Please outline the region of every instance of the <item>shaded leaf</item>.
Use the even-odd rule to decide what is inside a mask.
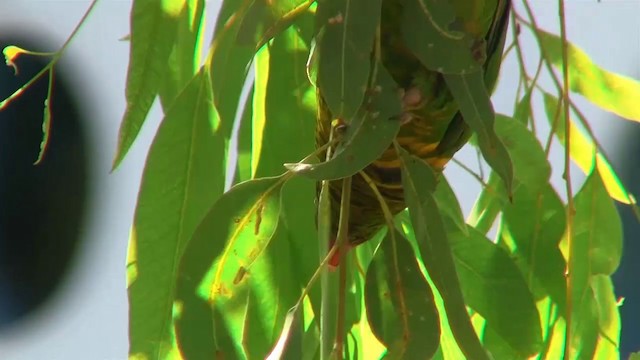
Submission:
[[[217,115],[213,106],[207,72],[202,69],[178,97],[163,120],[151,146],[143,174],[129,246],[136,250],[129,253],[136,258],[128,260],[129,270],[138,275],[129,280],[130,328],[130,354],[142,353],[152,358],[160,358],[169,340],[175,277],[178,270],[177,261],[200,220],[223,190],[225,161],[224,156],[224,137],[220,132]]]
[[[572,120],[570,123],[570,152],[571,158],[585,174],[590,174],[595,158],[598,170],[601,175],[609,195],[616,200],[627,204],[636,202],[627,192],[617,175],[605,157],[598,152],[596,146],[591,139],[587,138]],[[543,92],[545,108],[548,119],[553,129],[556,110],[558,105],[558,99],[550,94]],[[566,132],[564,115],[561,111],[555,125],[555,135],[564,146],[565,142]]]
[[[571,91],[578,93],[596,105],[629,120],[640,121],[640,109],[637,105],[637,99],[640,99],[640,81],[608,71],[595,64],[585,52],[574,44],[566,42],[569,68],[569,85]],[[562,41],[559,36],[537,29],[538,38],[548,60],[562,72]]]
[[[333,1],[319,1],[316,16],[316,22],[318,62],[317,85],[329,108],[334,117],[347,121],[353,117],[360,108],[364,99],[365,91],[369,87],[370,71],[371,64],[370,59],[377,27],[380,21],[381,0],[333,0]]]
[[[477,135],[478,139],[478,144],[484,158],[494,171],[499,174],[506,186],[509,193],[511,192],[513,179],[513,164],[505,146],[494,130],[495,113],[485,86],[483,75],[481,71],[476,72],[464,75],[446,74],[445,79],[450,90],[454,96],[460,107],[460,111],[465,121]]]
[[[467,358],[480,359],[489,359],[482,346],[472,326],[466,309],[457,274],[448,237],[439,211],[433,197],[436,186],[436,179],[432,169],[425,162],[411,155],[405,150],[396,146],[401,161],[402,171],[402,182],[408,207],[416,237],[420,254],[430,277],[436,286],[443,300],[449,324],[459,346]]]
[[[387,357],[393,359],[429,358],[434,354],[438,347],[440,336],[439,320],[431,288],[422,274],[414,255],[413,250],[403,235],[394,230],[395,236],[390,233],[384,238],[379,246],[367,271],[365,287],[365,302],[369,323],[374,334],[387,348],[388,352]]]
[[[459,29],[454,30],[452,25],[458,18],[454,8],[450,3],[433,0],[409,0],[404,3],[402,26],[402,33],[407,46],[429,70],[447,74],[460,74],[478,72],[482,65],[482,59],[475,59],[472,52],[474,40],[469,34]]]
[[[551,173],[551,167],[548,162],[544,151],[540,143],[533,133],[528,130],[524,124],[506,116],[502,115],[496,116],[495,131],[506,147],[510,158],[513,164],[514,178],[534,191],[539,189],[548,183]]]
[[[443,215],[455,224],[459,230],[461,230],[466,236],[467,232],[467,225],[465,222],[461,208],[456,196],[453,190],[444,176],[441,176],[438,181],[434,195],[434,199]]]
[[[331,180],[352,176],[380,157],[389,146],[400,129],[401,122],[394,117],[401,113],[400,101],[397,95],[398,86],[384,68],[379,63],[376,70],[377,75],[371,86],[372,92],[369,104],[360,109],[357,115],[348,126],[345,134],[332,159],[326,162],[315,164],[285,164],[289,169],[302,175],[317,180]]]
[[[565,314],[566,298],[566,281],[565,274],[566,264],[559,247],[560,242],[565,232],[566,218],[564,205],[554,189],[547,183],[544,188],[539,191],[534,191],[524,186],[519,187],[514,194],[512,203],[505,206],[503,212],[503,225],[500,236],[509,246],[520,266],[529,286],[538,298],[549,295],[558,307],[560,314]]]
[[[176,28],[182,7],[180,2],[149,0],[134,0],[131,11],[130,60],[127,77],[127,83],[125,91],[127,106],[120,126],[117,149],[113,164],[113,170],[117,167],[123,159],[136,138],[146,118],[148,112],[159,90],[163,77],[163,73],[167,71],[168,59],[176,39]]]
[[[487,239],[480,233],[469,226],[467,237],[460,231],[448,233],[459,279],[464,298],[468,305],[485,319],[488,326],[523,358],[536,354],[541,349],[542,339],[539,316],[533,298],[522,275],[508,253]]]

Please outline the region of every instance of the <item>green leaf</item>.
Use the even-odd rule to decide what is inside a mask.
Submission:
[[[453,6],[446,2],[439,2],[435,0],[411,0],[405,1],[401,23],[403,36],[407,46],[429,70],[447,74],[460,74],[477,72],[482,68],[483,58],[476,59],[473,54],[474,40],[470,35],[460,29],[453,30],[452,25],[456,20],[457,15]]]
[[[258,1],[254,1],[250,6],[243,20],[237,36],[238,43],[254,45],[258,49],[262,47],[269,41],[286,30],[290,26],[301,16],[306,13],[314,1],[310,0],[275,0],[267,1],[262,0]]]
[[[238,336],[242,334],[238,324],[242,324],[243,314],[248,307],[248,279],[258,275],[264,270],[264,262],[257,261],[274,236],[280,215],[280,192],[288,175],[248,181],[235,186],[231,190],[220,197],[201,222],[187,246],[180,262],[177,297],[185,312],[196,312],[189,318],[199,320],[193,323],[182,322],[180,328],[190,332],[199,331],[211,331],[212,322],[200,322],[200,318],[211,319],[211,310],[199,305],[203,301],[220,307],[227,327],[235,324],[234,338],[235,348],[217,349],[226,352],[236,351],[241,352]],[[202,339],[204,342],[193,348],[219,346],[215,337]],[[187,332],[177,331],[179,343],[192,342]],[[254,272],[254,263],[257,268]]]
[[[319,1],[316,16],[316,28],[319,33],[317,40],[317,48],[319,52],[317,85],[334,118],[339,118],[347,121],[354,116],[363,103],[365,92],[369,85],[370,73],[370,60],[376,32],[380,19],[381,0],[331,0],[333,1]]]
[[[256,74],[253,97],[252,160],[252,173],[254,177],[272,176],[282,173],[284,163],[296,162],[313,151],[315,143],[314,138],[316,117],[315,92],[306,79],[304,65],[308,50],[307,43],[311,39],[302,39],[294,28],[289,28],[272,40],[269,47],[265,48],[258,53],[255,60]],[[308,20],[313,20],[309,15]]]
[[[583,50],[571,43],[566,42],[569,70],[569,85],[571,91],[578,93],[596,105],[621,117],[635,121],[640,121],[640,107],[636,104],[640,96],[640,81],[608,71],[596,65]],[[540,44],[547,59],[562,71],[562,41],[559,36],[537,29],[536,30]]]
[[[628,204],[635,203],[634,199],[626,190],[612,167],[607,160],[598,150],[592,139],[587,138],[580,128],[571,119],[570,124],[570,152],[571,158],[585,174],[589,174],[592,170],[594,158],[607,190],[610,196],[618,201]],[[543,92],[545,108],[548,119],[553,129],[556,111],[558,104],[558,99],[550,94]],[[561,111],[556,122],[555,120],[555,135],[562,144],[565,145],[566,131],[564,115]]]
[[[503,224],[500,234],[502,240],[508,244],[532,290],[540,298],[548,294],[559,308],[560,314],[565,314],[566,298],[566,281],[565,274],[566,264],[559,247],[565,232],[566,218],[564,205],[554,189],[547,183],[544,188],[538,191],[533,191],[525,186],[519,187],[514,194],[512,203],[505,206],[503,212]]]
[[[619,350],[620,340],[621,322],[620,315],[612,280],[609,276],[601,275],[593,275],[591,281],[591,285],[598,310],[599,336],[598,342],[595,354],[595,358],[609,359],[620,358]]]
[[[128,279],[130,312],[130,354],[144,354],[152,359],[160,358],[169,342],[173,298],[178,265],[177,261],[200,220],[223,190],[225,162],[224,157],[224,137],[220,132],[218,118],[212,103],[208,74],[202,69],[178,97],[163,120],[151,146],[143,174],[129,246],[128,272],[134,277]]]
[[[513,119],[514,119],[526,126],[529,122],[531,115],[531,95],[533,91],[533,87],[528,87],[523,97],[517,102],[516,107],[514,111]]]
[[[168,59],[168,65],[159,89],[159,96],[163,109],[167,109],[175,98],[185,85],[196,73],[201,63],[200,53],[202,40],[202,32],[204,24],[203,18],[204,10],[204,0],[187,0],[185,6],[183,6],[178,17],[176,31],[177,31],[175,43]]]
[[[495,172],[491,171],[486,187],[484,187],[477,199],[468,217],[468,223],[477,230],[484,234],[488,233],[502,209],[502,205],[507,202],[506,189],[505,191],[503,183]]]
[[[440,327],[438,314],[431,289],[423,275],[415,258],[413,250],[402,234],[393,229],[394,235],[390,231],[378,247],[371,263],[367,270],[365,288],[365,304],[369,323],[373,332],[380,341],[386,346],[388,351],[387,358],[394,359],[431,358],[438,348],[440,336]]]
[[[453,190],[450,186],[445,177],[441,176],[438,181],[434,195],[434,199],[443,215],[454,223],[460,231],[467,235],[467,228],[461,208],[456,196]]]
[[[448,233],[459,279],[465,301],[486,320],[488,326],[510,345],[523,359],[539,352],[541,348],[542,340],[539,317],[533,297],[528,288],[525,280],[508,253],[487,239],[480,233],[469,226],[467,237],[460,231]]]
[[[285,164],[289,169],[302,175],[317,180],[331,180],[352,176],[380,157],[389,146],[399,131],[402,122],[394,117],[401,113],[401,105],[397,95],[398,86],[381,64],[376,64],[377,68],[373,73],[378,73],[371,87],[373,93],[368,106],[361,108],[357,115],[348,126],[343,140],[338,147],[334,156],[331,160],[317,164]]]
[[[234,185],[248,180],[252,178],[251,169],[252,147],[252,129],[253,107],[252,100],[254,92],[253,85],[250,90],[245,103],[241,118],[239,119],[240,123],[237,138],[237,164],[233,183]]]
[[[457,274],[448,237],[444,227],[443,220],[433,197],[436,186],[436,179],[433,170],[421,160],[411,155],[405,150],[396,145],[401,161],[402,171],[402,182],[420,253],[430,277],[436,286],[443,300],[449,324],[459,346],[467,358],[478,359],[489,359],[482,346],[472,326],[466,309]]]
[[[533,133],[528,130],[524,124],[511,118],[501,115],[496,116],[495,129],[498,136],[502,141],[506,148],[513,165],[513,170],[515,179],[535,191],[543,187],[548,183],[551,173],[551,167],[548,162],[544,151],[540,143]]]
[[[144,122],[148,112],[160,88],[163,75],[167,70],[169,56],[174,45],[176,37],[176,29],[182,5],[178,2],[151,0],[135,0],[132,5],[131,18],[130,64],[128,69],[126,90],[125,90],[127,106],[120,127],[117,149],[113,164],[113,170],[121,163],[137,136]]]
[[[222,126],[228,129],[230,135],[232,129],[245,80],[255,53],[255,44],[241,45],[237,43],[236,38],[242,21],[252,0],[238,0],[236,1],[224,1],[217,18],[214,35],[205,64],[210,70],[211,81],[215,107],[218,111]]]
[[[510,156],[505,146],[494,130],[495,113],[486,89],[482,72],[476,70],[476,72],[464,75],[446,74],[445,79],[450,90],[454,96],[460,107],[460,111],[465,121],[473,130],[477,134],[479,147],[485,159],[492,169],[498,173],[504,182],[510,194],[512,190],[513,174],[514,171]]]
[[[588,265],[590,269],[590,274],[600,274],[609,275],[613,274],[619,265],[622,253],[622,223],[614,203],[607,193],[598,171],[593,171],[575,197],[574,238],[575,243],[584,244],[588,249]]]

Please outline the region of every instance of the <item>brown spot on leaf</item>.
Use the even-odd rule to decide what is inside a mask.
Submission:
[[[254,234],[257,235],[259,234],[261,222],[262,220],[262,213],[264,209],[264,204],[261,202],[258,206],[256,212],[256,219],[254,229]]]

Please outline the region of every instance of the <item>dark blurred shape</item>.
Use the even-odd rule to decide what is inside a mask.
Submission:
[[[40,149],[44,105],[49,78],[45,75],[0,113],[0,329],[23,318],[38,309],[55,291],[69,269],[80,239],[87,188],[87,162],[85,136],[82,126],[85,122],[81,117],[77,98],[72,95],[71,87],[65,80],[64,74],[56,69],[51,100],[52,117],[49,147],[41,164],[34,165]],[[49,58],[21,55],[15,60],[19,70],[17,77],[11,67],[0,66],[0,100],[4,99],[24,84],[49,62]],[[2,34],[0,38],[0,49],[8,45],[14,45],[33,51],[52,48],[56,42],[36,42],[29,39]]]

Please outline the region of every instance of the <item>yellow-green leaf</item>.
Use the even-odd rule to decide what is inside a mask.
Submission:
[[[640,107],[638,103],[640,96],[640,81],[608,71],[595,64],[585,52],[574,44],[566,43],[569,68],[569,86],[572,91],[580,94],[596,105],[627,119],[640,122]],[[558,36],[541,30],[537,30],[540,42],[550,61],[558,68],[562,70],[562,39]]]
[[[626,190],[614,170],[605,157],[601,155],[593,141],[587,137],[579,127],[571,119],[570,126],[570,154],[572,159],[585,174],[589,174],[593,168],[594,158],[596,162],[598,171],[601,175],[605,186],[610,196],[616,200],[628,204],[634,204],[635,200]],[[547,93],[543,93],[546,113],[550,123],[553,125],[558,104],[558,99],[552,95]],[[557,120],[555,127],[555,135],[564,146],[566,137],[565,120],[561,111]]]

